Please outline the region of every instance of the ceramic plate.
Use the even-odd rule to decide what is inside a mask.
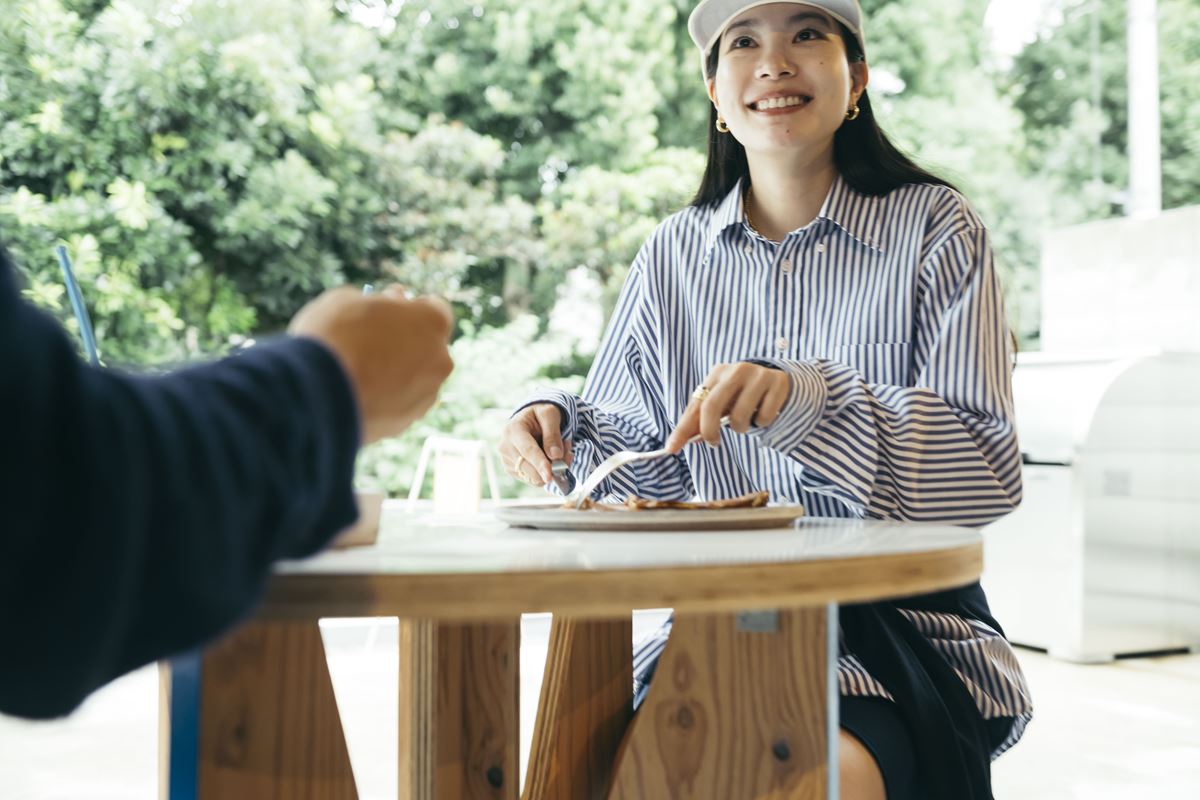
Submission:
[[[789,527],[797,519],[805,515],[802,505],[790,505],[749,508],[680,510],[670,509],[634,511],[586,510],[579,511],[544,504],[507,506],[496,509],[496,517],[511,526],[553,530],[582,531],[681,531],[753,529]]]

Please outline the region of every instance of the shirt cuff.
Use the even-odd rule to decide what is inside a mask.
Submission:
[[[829,393],[826,377],[817,363],[766,359],[755,359],[753,363],[780,370],[788,374],[790,381],[790,393],[778,417],[768,426],[760,428],[752,427],[749,433],[767,447],[785,454],[794,453],[820,423],[825,416]]]
[[[556,405],[560,410],[562,417],[560,425],[560,434],[564,441],[573,440],[578,428],[578,397],[568,392],[547,387],[538,389],[520,406],[513,411],[513,415],[530,406],[545,403]]]
[[[283,385],[295,386],[302,394],[288,406],[299,409],[297,427],[303,429],[305,436],[292,436],[294,445],[310,448],[301,452],[319,454],[320,467],[317,473],[304,472],[313,487],[310,494],[315,506],[292,502],[288,514],[295,521],[282,523],[281,530],[310,531],[306,537],[282,543],[287,549],[274,553],[273,558],[307,557],[321,550],[338,534],[358,519],[359,510],[354,488],[354,476],[364,423],[360,416],[358,399],[344,366],[334,351],[322,342],[306,337],[282,337],[246,350],[239,358],[251,359],[261,357],[273,364],[287,359],[293,364],[294,377]]]

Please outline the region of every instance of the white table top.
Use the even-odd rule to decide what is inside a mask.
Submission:
[[[910,554],[974,545],[982,539],[976,530],[949,525],[826,518],[801,518],[793,528],[696,532],[588,532],[550,531],[507,527],[486,511],[471,515],[438,516],[428,512],[407,513],[396,503],[384,508],[378,543],[372,546],[327,552],[312,559],[284,563],[278,570],[284,574],[388,574],[392,575],[626,570],[644,568],[714,566]]]
[[[784,529],[698,532],[568,532],[510,528],[486,513],[457,517],[405,512],[392,504],[385,506],[379,539],[376,545],[329,552],[308,560],[281,564],[268,592],[263,614],[284,617],[395,614],[464,619],[546,610],[585,615],[606,615],[624,609],[658,607],[732,608],[853,601],[915,594],[973,582],[982,570],[982,539],[978,531],[947,525],[808,518]]]

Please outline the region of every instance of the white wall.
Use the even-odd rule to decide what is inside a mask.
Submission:
[[[1044,350],[1151,348],[1200,350],[1200,205],[1168,211],[1152,218],[1103,220],[1049,232],[1044,239],[1042,261],[1042,313],[1041,346]]]

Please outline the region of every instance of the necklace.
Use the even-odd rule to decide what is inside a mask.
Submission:
[[[748,189],[744,204],[744,212],[747,224],[753,233],[770,242],[778,244],[778,240],[772,239],[763,234],[753,220],[750,211],[750,199],[752,198]]]

